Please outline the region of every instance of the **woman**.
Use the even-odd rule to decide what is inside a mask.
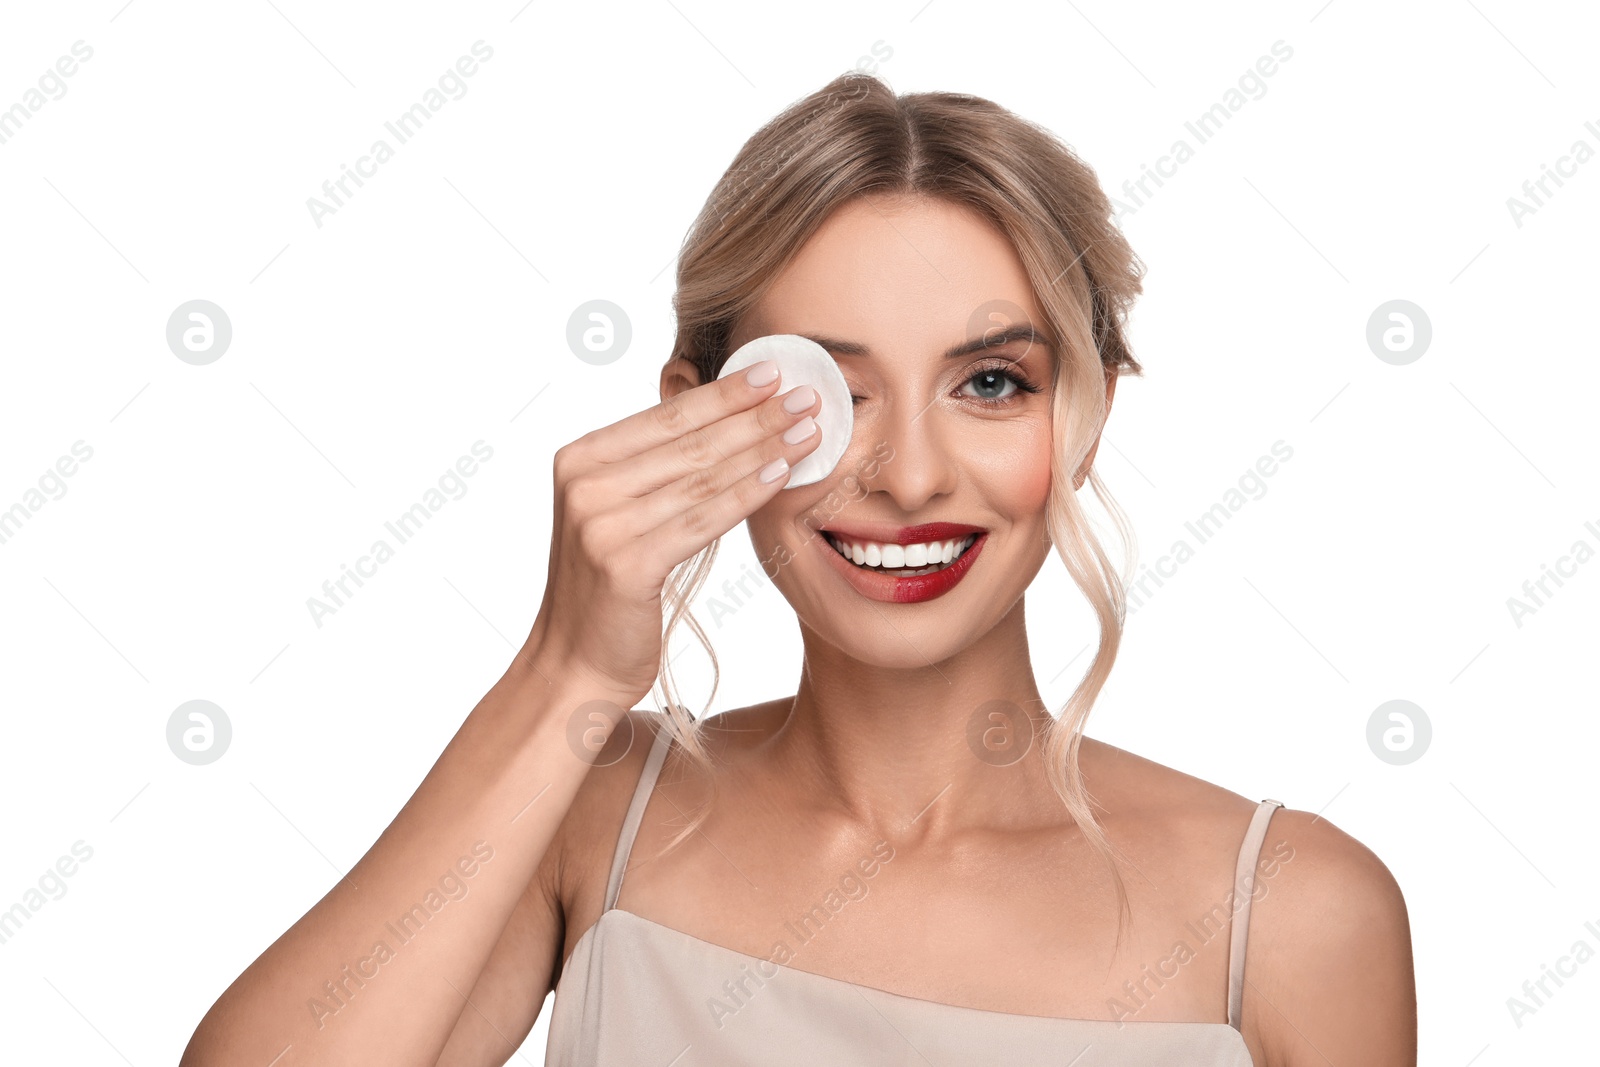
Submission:
[[[1415,1064],[1415,1003],[1406,908],[1392,876],[1366,848],[1314,815],[1249,799],[1083,736],[1083,723],[1116,658],[1125,606],[1120,583],[1075,496],[1085,481],[1122,524],[1092,465],[1119,374],[1140,374],[1123,332],[1142,274],[1091,171],[1051,135],[983,99],[948,93],[896,96],[874,77],[849,73],[782,113],[747,143],[709,201],[679,258],[677,351],[661,372],[661,404],[566,444],[554,458],[554,534],[545,596],[527,641],[390,826],[347,878],[249,967],[202,1020],[183,1063],[332,1063],[503,1064],[556,984],[548,1063],[1190,1064],[1266,1067]],[[726,533],[744,521],[769,579],[797,614],[806,656],[794,695],[695,721],[677,697],[661,653]],[[1102,630],[1096,657],[1058,719],[1041,701],[1027,655],[1023,595],[1053,547],[1094,608]],[[813,337],[834,356],[855,397],[851,446],[827,479],[785,491],[789,467],[817,447],[819,399],[759,366],[718,379],[722,362],[748,339],[785,332]],[[660,676],[670,714],[634,711]],[[461,891],[427,903],[442,870]]]

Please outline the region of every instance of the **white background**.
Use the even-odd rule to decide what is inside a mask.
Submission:
[[[1078,150],[1115,196],[1281,39],[1294,54],[1123,226],[1150,271],[1130,332],[1147,377],[1122,381],[1099,464],[1152,562],[1281,438],[1294,456],[1129,622],[1129,637],[1089,733],[1242,793],[1318,812],[1371,847],[1394,870],[1411,908],[1425,1064],[1484,1066],[1590,1057],[1600,962],[1587,964],[1518,1028],[1505,1002],[1582,939],[1600,950],[1600,869],[1593,850],[1598,562],[1587,562],[1518,626],[1506,602],[1580,541],[1600,549],[1593,312],[1600,161],[1587,162],[1518,226],[1506,202],[1581,139],[1600,150],[1594,15],[1579,5],[1349,0],[1218,5],[819,3],[773,8],[728,3],[352,5],[114,1],[6,7],[0,32],[0,109],[12,106],[80,39],[94,54],[1,148],[0,510],[14,505],[80,439],[94,454],[0,549],[5,740],[0,910],[18,902],[77,840],[94,853],[0,950],[5,1061],[151,1065],[175,1062],[200,1017],[228,983],[356,862],[406,799],[530,627],[546,573],[552,452],[564,442],[651,404],[671,338],[675,255],[690,221],[744,139],[780,109],[865,58],[896,91],[953,90],[985,96],[1055,131]],[[725,672],[714,711],[793,692],[800,645],[788,605],[769,587],[712,633]],[[448,506],[319,628],[305,605],[480,438],[495,451]],[[480,39],[495,50],[466,87],[319,229],[305,204]],[[1055,558],[1029,595],[1032,654],[1047,700],[1063,702],[1086,662],[1092,621]],[[180,362],[165,343],[167,317],[192,298],[217,302],[233,323],[231,348],[207,367]],[[1369,751],[1365,727],[1376,706],[1399,697],[1426,710],[1434,738],[1417,762],[1391,766]],[[1432,321],[1432,345],[1408,366],[1380,361],[1365,342],[1368,316],[1391,298],[1416,302]],[[220,761],[191,767],[167,749],[167,718],[192,698],[225,708],[234,736]],[[567,348],[567,317],[592,298],[625,308],[634,336],[623,358],[595,368]],[[703,656],[683,629],[676,666],[701,701],[710,687]],[[742,528],[727,537],[709,591],[755,559]],[[516,1062],[542,1062],[548,1004]]]

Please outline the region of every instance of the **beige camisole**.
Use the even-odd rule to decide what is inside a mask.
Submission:
[[[1238,858],[1235,886],[1242,901],[1231,928],[1227,1022],[1189,1022],[1089,1020],[1024,1015],[952,1005],[898,994],[805,971],[720,946],[615,907],[631,847],[672,738],[664,727],[657,734],[617,840],[602,915],[577,941],[555,989],[545,1067],[702,1067],[706,1065],[932,1067],[1003,1064],[1007,1067],[1254,1067],[1239,1028],[1250,893],[1246,890],[1277,800],[1262,800],[1249,824]]]

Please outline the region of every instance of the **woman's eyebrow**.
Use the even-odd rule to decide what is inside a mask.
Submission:
[[[961,343],[947,350],[941,358],[948,360],[957,359],[1019,341],[1042,344],[1049,348],[1048,337],[1030,323],[1021,322]],[[871,357],[873,354],[869,346],[859,342],[849,341],[818,335],[800,334],[836,355]]]

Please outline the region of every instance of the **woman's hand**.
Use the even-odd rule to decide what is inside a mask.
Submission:
[[[822,436],[811,419],[820,409],[820,398],[808,385],[777,395],[781,381],[771,360],[694,388],[565,445],[554,454],[554,506],[550,563],[544,598],[532,630],[520,654],[547,676],[570,674],[627,708],[647,696],[658,674],[663,650],[663,590],[672,571],[777,495],[788,482],[790,467],[817,446]],[[787,431],[803,432],[802,422],[811,426],[811,433],[792,444],[783,438]]]

